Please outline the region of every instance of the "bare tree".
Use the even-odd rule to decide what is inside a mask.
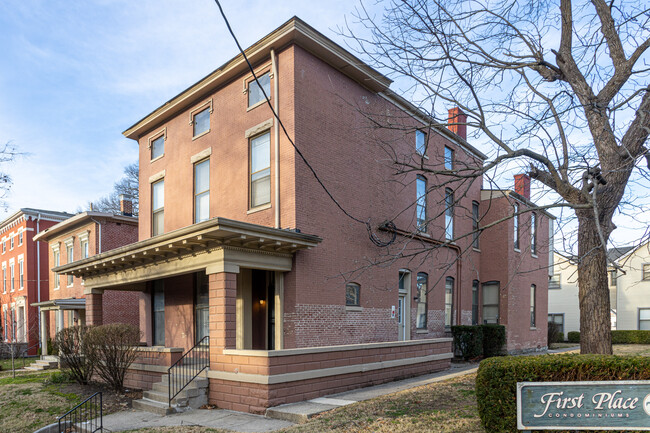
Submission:
[[[345,31],[353,45],[378,68],[389,72],[423,111],[434,118],[447,120],[446,108],[457,105],[468,115],[467,122],[458,121],[472,128],[475,140],[490,149],[484,167],[473,175],[478,177],[487,173],[501,173],[514,165],[525,167],[529,175],[554,197],[547,205],[571,209],[577,221],[577,249],[582,353],[611,353],[610,310],[607,274],[607,245],[615,226],[612,220],[616,212],[642,194],[630,187],[631,180],[647,177],[646,163],[650,169],[650,153],[645,146],[650,130],[650,73],[647,50],[650,45],[650,11],[646,2],[593,0],[575,5],[569,0],[548,1],[458,0],[392,0],[384,4],[383,15],[378,19],[362,5],[355,15],[358,25]],[[405,170],[428,170],[412,161],[396,161]]]
[[[131,196],[133,201],[133,215],[137,217],[138,213],[139,191],[138,187],[139,179],[138,180],[139,172],[138,164],[137,162],[124,167],[124,176],[114,184],[113,192],[107,196],[103,197],[92,203],[93,210],[103,212],[120,213],[120,203],[119,196],[123,194]],[[88,208],[91,207],[89,202]]]

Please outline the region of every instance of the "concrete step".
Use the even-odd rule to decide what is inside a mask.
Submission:
[[[172,400],[172,404],[177,404],[181,406],[186,405],[189,398],[197,397],[203,392],[197,388],[191,389],[186,388],[182,391]],[[144,391],[143,396],[145,398],[163,403],[168,403],[169,394],[166,392],[162,392],[153,390],[151,391]]]
[[[207,378],[196,377],[193,381],[189,383],[185,389],[204,389],[208,387],[209,382]],[[155,392],[156,391],[167,393],[168,391],[168,382],[166,376],[161,382],[155,383],[152,388]],[[182,387],[186,383],[185,379],[178,381],[179,387]]]
[[[49,368],[57,368],[59,364],[58,361],[42,360],[37,360],[31,365],[42,365]]]
[[[33,365],[27,366],[26,365],[25,370],[34,371],[43,371],[49,369],[49,367],[47,366],[41,365],[37,365],[31,364]]]
[[[175,407],[170,407],[166,402],[164,403],[143,398],[139,400],[133,400],[132,405],[133,409],[145,411],[153,413],[164,416],[177,412]]]

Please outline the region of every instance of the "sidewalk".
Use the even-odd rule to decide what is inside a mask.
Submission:
[[[247,433],[275,431],[307,420],[317,414],[353,403],[444,380],[471,373],[477,370],[478,364],[453,364],[449,370],[417,377],[359,389],[323,397],[308,401],[278,406],[267,410],[267,417],[250,414],[219,409],[208,410],[200,409],[166,416],[162,416],[147,412],[132,410],[115,413],[104,417],[103,424],[106,431],[114,432],[151,427],[174,426],[200,426],[225,429]]]

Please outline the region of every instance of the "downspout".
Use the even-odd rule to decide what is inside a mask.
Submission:
[[[279,161],[280,157],[279,146],[279,141],[280,137],[279,130],[279,122],[277,118],[274,121],[274,169],[275,173],[274,180],[275,195],[274,193],[275,213],[275,228],[281,228],[280,213],[280,166]],[[279,116],[279,81],[278,76],[277,61],[274,49],[272,47],[270,51],[271,57],[273,79],[273,108],[278,118]]]
[[[37,266],[37,299],[39,304],[41,301],[41,279],[40,256],[40,246],[38,242],[34,242],[36,248]],[[47,344],[47,342],[40,341],[42,337],[41,332],[42,328],[41,323],[41,308],[39,305],[38,310],[38,324],[39,344],[41,351],[41,355],[43,352],[43,343]],[[36,224],[36,234],[40,233],[40,224],[41,214],[39,213],[37,217]]]

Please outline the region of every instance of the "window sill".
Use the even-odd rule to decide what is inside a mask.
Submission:
[[[472,248],[474,252],[479,252],[480,254],[481,250],[478,248],[472,247],[474,248]]]
[[[536,254],[532,254],[530,255],[534,258],[538,258],[538,255]]]
[[[346,311],[357,312],[359,312],[363,310],[363,307],[359,306],[346,306]]]
[[[23,287],[22,287],[17,290],[20,291],[21,291],[25,288]]]
[[[417,231],[417,235],[428,238],[431,238],[431,235],[428,233],[424,231]]]
[[[251,209],[247,211],[247,214],[252,214],[261,211],[269,209],[272,207],[271,203],[267,203],[269,204],[262,205]]]
[[[267,100],[266,99],[262,99],[262,100],[253,105],[248,107],[246,111],[247,112],[248,112],[262,105],[266,104]],[[271,95],[269,95],[269,100],[272,104],[273,101]]]
[[[535,327],[530,327],[530,330],[532,330],[536,331],[538,329]]]
[[[428,329],[416,329],[416,334],[427,334],[429,333]]]
[[[206,130],[208,131],[203,132],[198,135],[192,137],[192,141],[193,141],[204,136],[210,132],[212,130],[210,129]]]
[[[521,251],[520,249],[516,248],[514,248],[514,251],[518,253],[522,252]]]
[[[157,161],[159,160],[165,156],[164,152],[163,154],[155,158],[150,160],[150,163],[154,163],[152,162]]]
[[[60,287],[54,287],[53,290],[56,290],[54,291],[59,290],[60,290]]]
[[[416,150],[416,154],[420,157],[424,159],[429,160],[429,157],[427,155],[423,154],[422,154]]]

